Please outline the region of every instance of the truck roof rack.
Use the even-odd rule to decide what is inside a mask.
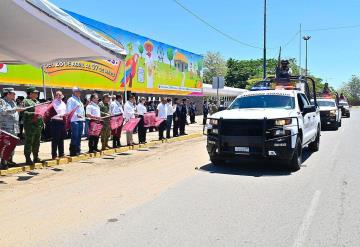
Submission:
[[[317,105],[316,97],[317,98],[316,92],[315,81],[313,78],[305,76],[289,76],[285,78],[278,78],[274,76],[275,77],[268,77],[261,81],[260,81],[254,85],[251,89],[251,91],[268,90],[297,90],[301,91],[306,94],[307,97],[314,100],[316,107]],[[309,84],[309,80],[311,82],[312,94],[311,92]]]

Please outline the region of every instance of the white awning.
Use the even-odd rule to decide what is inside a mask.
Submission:
[[[16,63],[23,62],[38,66],[60,60],[82,60],[105,59],[122,59],[126,55],[126,51],[121,44],[116,44],[110,41],[98,33],[92,30],[51,3],[45,0],[0,0],[0,63]]]

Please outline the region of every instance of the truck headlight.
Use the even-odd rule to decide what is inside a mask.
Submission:
[[[336,110],[331,110],[330,112],[330,116],[336,116],[336,112],[337,114]]]
[[[275,125],[277,126],[281,126],[290,125],[292,122],[292,118],[286,118],[284,119],[279,119],[275,120]]]
[[[206,126],[206,129],[211,130],[217,129],[218,125],[218,120],[216,119],[208,119]],[[216,134],[213,130],[212,132]]]
[[[210,122],[208,122],[212,125],[218,125],[218,120],[216,119],[210,119]]]
[[[273,133],[274,136],[282,136],[286,135],[286,131],[283,129],[277,129],[279,130],[275,130]]]

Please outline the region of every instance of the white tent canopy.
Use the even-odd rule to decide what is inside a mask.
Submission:
[[[80,60],[103,59],[122,59],[126,52],[122,45],[113,43],[94,31],[90,29],[51,3],[45,0],[0,0],[0,63],[16,63],[23,62],[38,66],[60,60]]]

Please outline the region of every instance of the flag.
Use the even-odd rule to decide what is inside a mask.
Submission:
[[[154,127],[159,127],[161,123],[165,121],[165,119],[163,119],[156,117],[156,121],[155,122]]]
[[[149,113],[145,113],[144,116],[144,127],[154,127],[156,122],[156,114],[153,112]]]
[[[0,63],[0,73],[7,73],[7,65],[2,63]]]
[[[98,121],[90,121],[88,135],[90,136],[94,136],[98,137],[100,134],[103,127],[103,124]]]
[[[9,133],[2,130],[0,130],[0,156],[3,160],[8,161],[10,158],[15,149],[16,146],[19,140],[19,138]]]
[[[65,114],[63,118],[64,118],[65,125],[65,129],[68,130],[70,129],[71,125],[71,120],[74,114],[78,108],[80,106],[78,106],[76,107],[68,113]]]
[[[131,119],[125,123],[125,124],[122,129],[123,131],[128,132],[133,132],[136,127],[138,124],[140,120],[140,118],[133,118]]]
[[[120,127],[121,125],[122,127],[123,121],[123,116],[121,115],[117,115],[119,116],[112,116],[110,119],[110,126],[111,130],[114,130]]]
[[[35,114],[33,120],[35,122],[39,116],[45,121],[43,122],[48,122],[51,118],[57,114],[53,106],[52,102],[48,102],[40,104],[39,104],[35,106]]]

